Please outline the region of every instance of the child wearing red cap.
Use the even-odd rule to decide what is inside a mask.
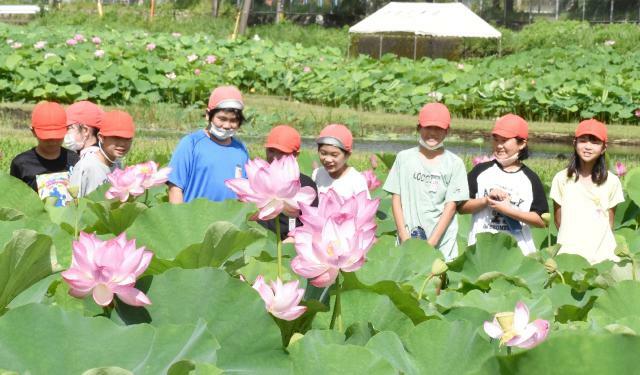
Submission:
[[[63,206],[72,199],[67,189],[69,181],[69,172],[78,161],[79,157],[75,152],[61,147],[66,131],[66,115],[63,107],[57,103],[51,102],[40,102],[33,108],[31,132],[38,140],[37,146],[16,156],[11,162],[10,171],[11,175],[22,180],[38,193],[41,198],[56,197],[55,206]]]
[[[282,157],[288,155],[298,156],[301,145],[301,137],[297,130],[290,126],[286,125],[279,125],[271,129],[267,137],[265,145],[266,153],[266,160],[270,163],[274,160]],[[280,223],[280,227],[285,229],[281,230],[281,239],[286,240],[289,232],[299,226],[302,226],[302,222],[297,218],[300,214],[300,210],[291,207],[285,203],[285,207],[282,214],[278,216]],[[300,173],[300,179],[301,187],[310,186],[315,190],[317,196],[317,187],[313,180],[307,175]],[[276,226],[275,219],[264,221],[257,222],[276,234]],[[310,204],[314,207],[318,205],[318,199],[316,195],[316,199]]]
[[[426,240],[429,244],[441,251],[446,260],[451,260],[458,255],[457,237],[458,225],[455,215],[458,202],[469,199],[465,167],[462,159],[444,148],[444,141],[450,128],[451,116],[446,106],[439,103],[429,103],[422,107],[419,115],[417,129],[419,146],[399,152],[382,189],[392,194],[392,209],[400,243],[412,237]]]
[[[353,140],[351,132],[345,125],[339,124],[330,124],[323,129],[316,141],[318,148],[318,153],[322,166],[314,170],[312,174],[312,178],[317,185],[317,189],[320,194],[326,193],[329,189],[333,189],[337,194],[346,198],[353,196],[363,191],[367,191],[367,196],[370,197],[366,180],[363,175],[354,168],[348,165],[348,160],[352,152]]]
[[[557,173],[552,182],[550,195],[554,202],[554,214],[556,227],[559,229],[558,242],[561,246],[559,253],[579,254],[593,264],[609,259],[615,261],[620,260],[614,253],[616,244],[612,229],[615,213],[615,207],[624,200],[621,182],[616,175],[608,171],[605,156],[607,137],[607,132],[605,124],[593,119],[582,121],[577,127],[573,143],[574,152],[567,168]]]
[[[512,114],[507,114],[497,120],[492,131],[493,149],[494,160],[476,165],[468,175],[469,193],[472,198],[459,207],[459,212],[472,214],[472,227],[468,239],[468,245],[476,244],[476,234],[485,232],[496,233],[500,232],[509,234],[517,240],[519,248],[526,255],[536,251],[531,232],[530,226],[543,228],[545,224],[541,216],[549,211],[543,185],[538,175],[521,162],[528,157],[528,124],[522,117]]]
[[[95,104],[88,101],[80,101],[70,105],[66,110],[67,122],[67,132],[64,138],[63,147],[78,152],[81,158],[85,155],[92,152],[98,151],[98,140],[97,135],[102,119],[104,115],[104,111]]]
[[[133,120],[129,114],[123,111],[112,111],[104,114],[101,121],[101,126],[97,135],[98,141],[97,152],[92,152],[88,153],[80,160],[72,171],[70,185],[78,187],[78,197],[82,197],[91,193],[108,180],[107,175],[117,168],[121,168],[121,164],[120,160],[126,156],[130,149],[135,133],[135,126]]]
[[[234,178],[247,177],[244,168],[249,159],[248,152],[244,144],[235,137],[237,131],[244,121],[243,113],[244,105],[240,91],[235,86],[222,86],[215,89],[210,96],[206,112],[207,126],[204,130],[199,130],[184,137],[178,145],[170,161],[171,172],[169,176],[169,201],[175,204],[190,201],[194,199],[203,197],[215,201],[220,201],[237,198],[236,194],[224,184],[225,180]]]

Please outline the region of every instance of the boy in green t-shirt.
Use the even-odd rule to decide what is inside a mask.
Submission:
[[[455,258],[458,254],[456,237],[458,229],[457,221],[455,217],[457,202],[469,200],[469,193],[465,167],[463,161],[453,153],[444,149],[443,143],[448,133],[451,117],[447,107],[439,103],[428,103],[421,109],[417,126],[419,146],[399,152],[382,189],[392,194],[392,209],[400,243],[412,237],[426,240],[429,244],[441,251],[447,261]]]

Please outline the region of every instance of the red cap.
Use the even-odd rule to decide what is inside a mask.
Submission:
[[[301,137],[297,130],[290,126],[286,125],[279,125],[273,128],[272,128],[267,137],[265,145],[266,148],[273,148],[285,153],[290,153],[299,152],[301,145]]]
[[[579,137],[583,135],[592,135],[605,142],[607,141],[607,130],[605,124],[594,119],[585,120],[580,122],[575,132],[575,137]]]
[[[315,142],[320,145],[326,144],[338,147],[348,152],[351,152],[353,143],[353,137],[349,129],[345,125],[339,124],[330,124],[325,127],[321,132],[319,136]]]
[[[243,110],[244,106],[243,99],[241,93],[237,87],[233,86],[220,86],[215,89],[211,94],[209,100],[207,110],[218,109],[234,109]]]
[[[446,106],[440,103],[428,103],[422,107],[419,114],[419,118],[418,122],[421,127],[434,126],[439,127],[443,129],[448,129],[450,125],[451,119],[450,112]]]
[[[63,139],[66,133],[66,116],[64,108],[59,103],[43,101],[37,104],[32,111],[32,127],[38,139]]]
[[[66,110],[67,120],[66,124],[69,125],[80,124],[99,129],[104,112],[104,111],[95,104],[88,101],[79,101],[69,106]]]
[[[106,112],[102,120],[100,131],[101,136],[112,136],[124,138],[133,138],[135,133],[135,126],[132,118],[127,112],[115,110],[115,111]]]
[[[528,124],[522,117],[512,114],[506,114],[497,120],[491,133],[507,138],[515,138],[528,139]]]

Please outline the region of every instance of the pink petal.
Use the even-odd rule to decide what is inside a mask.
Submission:
[[[268,306],[272,303],[274,296],[272,289],[266,284],[262,275],[259,275],[256,279],[252,287],[257,291],[265,303],[266,306]]]
[[[494,339],[499,339],[503,336],[503,332],[500,326],[494,318],[494,322],[485,321],[483,327],[486,334],[490,337]]]
[[[109,305],[113,299],[113,292],[106,284],[100,283],[95,286],[93,290],[93,299],[98,305],[105,306]]]
[[[513,328],[515,332],[519,332],[524,330],[527,326],[529,322],[529,311],[526,305],[522,302],[517,302],[514,312],[513,324]]]
[[[147,296],[141,291],[132,286],[125,287],[121,286],[114,289],[119,299],[125,303],[132,306],[140,306],[149,305],[152,303]]]
[[[324,273],[313,279],[310,283],[314,286],[322,288],[323,287],[327,287],[333,284],[335,281],[338,275],[339,271],[338,269],[329,269]]]
[[[296,306],[284,311],[280,312],[276,313],[277,312],[272,312],[273,315],[280,319],[290,321],[294,320],[301,316],[307,310],[307,306]]]

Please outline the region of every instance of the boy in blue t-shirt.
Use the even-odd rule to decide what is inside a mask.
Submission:
[[[239,90],[233,86],[222,86],[215,89],[210,96],[206,113],[208,124],[206,128],[187,135],[179,143],[170,162],[171,172],[169,176],[169,202],[176,204],[190,201],[201,197],[216,201],[237,198],[236,194],[224,185],[226,179],[246,177],[244,169],[249,157],[246,147],[235,136],[244,119],[242,111],[244,107],[242,96]]]

